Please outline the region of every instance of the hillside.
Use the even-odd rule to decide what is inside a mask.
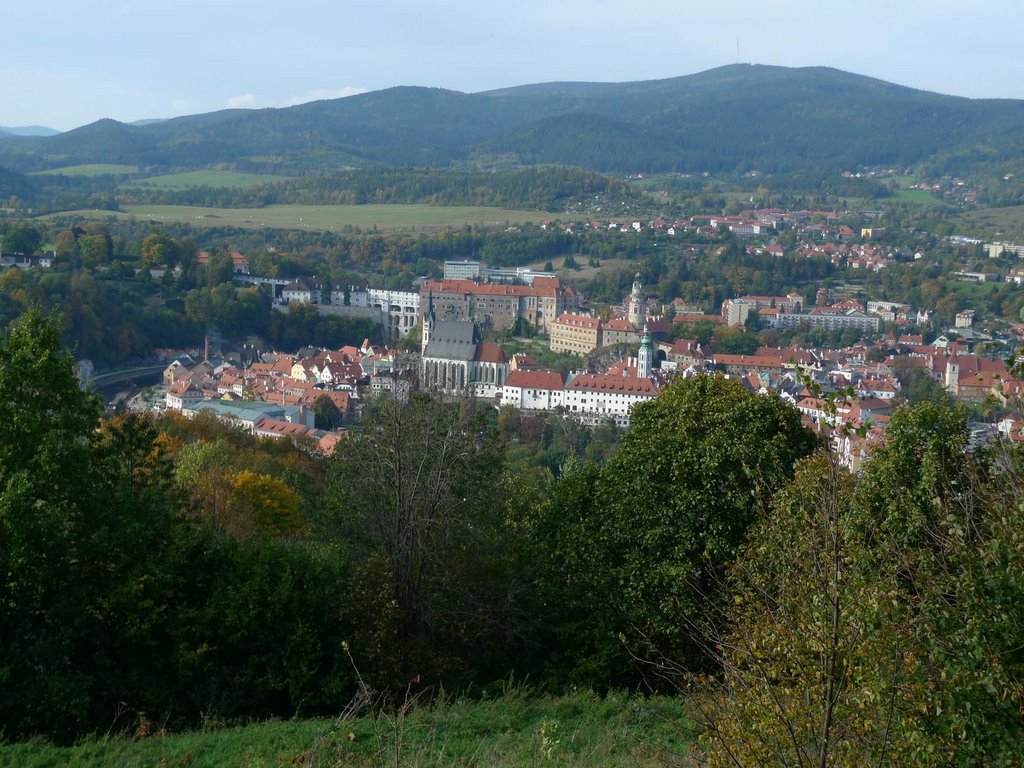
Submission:
[[[22,172],[83,163],[123,163],[158,169],[182,169],[229,163],[236,168],[319,173],[348,167],[477,165],[551,163],[575,165],[598,171],[744,171],[844,170],[852,167],[886,165],[908,166],[955,157],[957,167],[1018,157],[1024,145],[1024,101],[976,100],[924,92],[833,69],[731,65],[684,77],[631,83],[545,83],[471,94],[434,88],[402,87],[280,109],[228,110],[139,125],[104,120],[52,137],[0,137],[0,164]]]

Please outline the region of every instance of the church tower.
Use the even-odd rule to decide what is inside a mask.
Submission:
[[[421,338],[421,356],[425,354],[425,351],[429,342],[432,329],[435,320],[432,290],[428,295],[428,309],[422,321]]]
[[[639,328],[645,324],[646,314],[646,310],[640,273],[638,271],[635,276],[630,297],[628,304],[628,320],[634,327]]]
[[[641,341],[637,359],[637,374],[638,378],[650,378],[652,374],[653,360],[653,348],[648,328],[645,321],[643,329],[643,335]]]

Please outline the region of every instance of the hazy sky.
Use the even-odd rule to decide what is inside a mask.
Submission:
[[[1024,19],[1022,0],[857,0],[779,0],[753,3],[736,0],[502,0],[244,0],[7,0],[0,16],[0,125],[40,124],[65,130],[105,117],[129,121],[211,111],[228,107],[282,106],[400,85],[436,86],[471,92],[522,84],[563,80],[624,81],[663,78],[693,73],[735,61],[738,38],[740,61],[791,66],[826,65],[923,89],[964,96],[1024,98],[1024,53],[1017,34]]]

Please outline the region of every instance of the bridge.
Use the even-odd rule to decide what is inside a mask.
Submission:
[[[290,284],[294,279],[279,278],[273,277],[237,273],[232,276],[233,280],[238,282],[255,285],[265,285],[270,288],[274,297],[276,298],[280,297],[284,286]]]
[[[167,368],[166,364],[160,364],[105,372],[92,376],[89,380],[91,387],[96,390],[114,385],[160,373]]]

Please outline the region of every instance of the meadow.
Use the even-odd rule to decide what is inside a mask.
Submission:
[[[1002,238],[1008,240],[1014,237],[1024,237],[1024,206],[1005,207],[975,210],[962,214],[954,220],[958,225],[958,231],[981,231],[990,236]]]
[[[885,200],[889,201],[906,202],[925,205],[942,205],[943,201],[933,195],[929,190],[919,189],[901,188],[891,193]]]
[[[564,697],[533,698],[515,687],[494,698],[477,701],[456,700],[427,706],[413,706],[397,713],[341,719],[275,721],[177,734],[160,734],[158,725],[143,724],[143,733],[88,739],[68,748],[38,742],[0,746],[0,766],[98,768],[269,766],[438,766],[589,766],[600,768],[684,765],[689,738],[682,699],[611,694],[605,698],[580,691]]]
[[[547,213],[486,207],[435,206],[423,204],[405,205],[391,204],[344,205],[286,205],[233,209],[188,206],[152,205],[125,205],[122,211],[82,210],[50,214],[44,218],[79,216],[91,219],[128,218],[168,223],[172,222],[209,227],[236,227],[252,229],[290,229],[339,232],[354,227],[385,232],[394,232],[471,225],[507,225],[541,221],[552,215]]]
[[[226,170],[201,170],[155,176],[124,183],[121,187],[125,189],[151,189],[176,191],[205,186],[217,188],[242,188],[288,180],[289,176],[250,173]]]
[[[33,172],[28,175],[33,176],[57,175],[68,176],[89,176],[112,175],[125,175],[139,173],[139,166],[119,164],[81,164]]]

